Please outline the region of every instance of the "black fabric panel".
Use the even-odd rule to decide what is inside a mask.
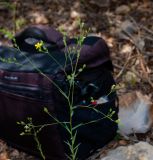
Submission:
[[[87,70],[81,74],[79,76],[77,80],[75,81],[78,81],[77,86],[75,86],[74,98],[74,105],[89,105],[90,103],[90,97],[97,99],[102,96],[106,96],[110,91],[111,90],[111,86],[115,84],[114,80],[111,73],[109,71],[102,68],[96,68],[92,70]],[[116,132],[118,128],[116,123],[107,118],[106,118],[91,124],[80,127],[77,131],[77,139],[76,143],[80,145],[78,153],[79,160],[80,160],[84,159],[88,157],[90,152],[102,147],[112,140],[116,134]],[[89,121],[96,120],[103,117],[100,113],[98,113],[91,109],[83,108],[79,108],[79,107],[74,111],[73,120],[73,126],[76,126],[77,124],[91,122]],[[62,121],[68,121],[69,114],[69,110],[68,105],[66,101],[60,94],[57,90],[55,90],[54,95],[55,107],[58,119]],[[117,96],[115,92],[114,92],[108,96],[108,103],[101,105],[97,106],[97,109],[106,115],[107,115],[110,109],[111,109],[116,112],[112,118],[114,121],[118,119],[118,109],[115,104],[115,102],[117,98]],[[63,90],[68,92],[68,85],[64,79],[65,78],[59,79],[57,77],[56,81],[60,86]],[[86,94],[84,94],[83,90],[91,83],[98,87],[98,89],[94,91],[89,90]],[[61,128],[60,127],[61,133],[62,138],[65,140],[69,138],[65,129]],[[65,144],[62,145],[65,145],[66,151],[69,152],[69,150]],[[82,104],[83,100],[86,100],[86,104]]]
[[[21,52],[16,49],[7,47],[0,47],[0,69],[9,70],[7,71],[24,72],[38,72],[38,70],[39,70],[44,73],[49,74],[54,74],[58,71],[62,69],[65,63],[65,57],[64,53],[58,50],[54,52],[50,53],[50,55],[50,56],[47,53],[35,53]],[[13,59],[16,58],[16,61],[15,61],[11,63],[3,62],[3,60]],[[55,59],[60,63],[58,64],[57,64],[52,57],[56,58]],[[59,64],[61,65],[62,67],[59,66]]]

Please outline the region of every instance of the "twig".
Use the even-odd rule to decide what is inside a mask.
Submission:
[[[115,79],[117,80],[122,74],[126,68],[131,59],[135,58],[136,57],[138,56],[136,55],[137,56],[133,55],[135,56],[131,56],[132,53],[130,53],[128,58],[127,59],[127,60],[124,65],[120,71],[116,76]]]
[[[144,30],[150,34],[152,34],[153,36],[153,31],[152,31],[146,27],[141,25],[140,24],[140,28],[144,29]]]

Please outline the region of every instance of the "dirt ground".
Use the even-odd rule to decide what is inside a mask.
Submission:
[[[31,24],[48,24],[57,28],[63,28],[69,36],[72,36],[78,34],[78,17],[85,23],[85,28],[90,28],[90,32],[102,37],[105,39],[110,49],[112,59],[114,66],[114,77],[117,83],[121,88],[118,93],[120,95],[133,90],[139,90],[143,93],[153,96],[153,0],[77,0],[76,1],[70,0],[26,0],[24,1],[20,0],[16,1],[12,0],[0,0],[0,28],[6,28],[14,33]],[[120,145],[126,145],[130,143],[134,143],[136,141],[143,140],[153,144],[153,136],[151,131],[143,135],[137,135],[136,139],[128,141],[121,138],[113,141],[105,147],[101,149],[92,157],[90,159],[98,159],[110,149],[114,148]],[[19,151],[8,146],[1,139],[0,144],[0,160],[36,160],[36,158]],[[0,34],[0,44],[9,44],[7,38]]]

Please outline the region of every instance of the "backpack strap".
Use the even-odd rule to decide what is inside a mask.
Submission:
[[[45,46],[49,49],[53,50],[55,48],[60,48],[64,47],[63,40],[63,35],[59,32],[57,31],[53,28],[48,26],[40,25],[35,25],[28,27],[19,33],[15,35],[16,43],[20,49],[20,50],[25,51],[31,52],[35,52],[36,50],[34,46],[35,44],[41,40],[43,41]],[[68,38],[67,39],[68,41]]]
[[[60,32],[56,30],[52,27],[40,25],[36,26],[36,28],[40,29],[46,36],[47,41],[50,42],[56,43],[59,47],[62,45],[63,45],[63,36]],[[68,40],[68,37],[67,38]]]

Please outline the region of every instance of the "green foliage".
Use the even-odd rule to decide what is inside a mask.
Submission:
[[[18,20],[17,18],[15,22],[16,30],[17,30],[21,29],[23,25],[24,26],[26,22],[27,21],[23,18],[18,18]]]
[[[12,13],[12,15],[13,19],[12,17],[13,29],[12,31],[15,35],[16,30],[20,29],[26,22],[26,21],[23,17],[17,18],[16,17],[16,13],[19,2],[20,1],[12,0],[5,0],[3,1],[4,0],[0,1],[0,6],[1,6],[5,8]]]

